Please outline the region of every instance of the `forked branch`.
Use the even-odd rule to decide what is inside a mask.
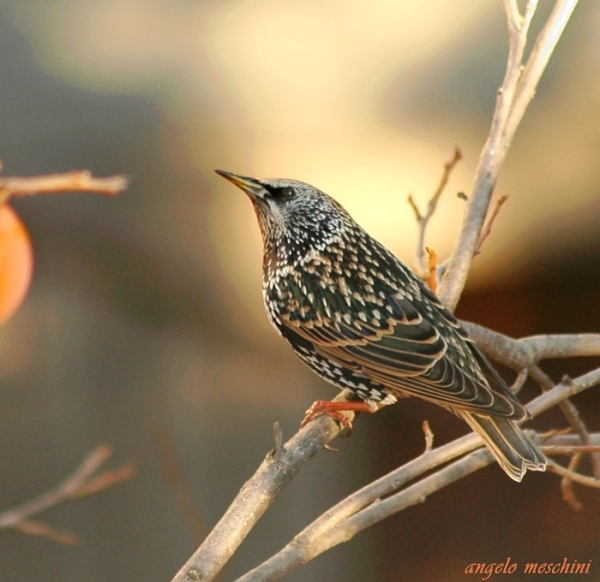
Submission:
[[[135,475],[133,465],[126,464],[117,469],[104,471],[98,474],[99,469],[108,461],[112,454],[111,448],[105,445],[101,445],[88,454],[77,469],[68,477],[52,489],[29,501],[0,513],[0,529],[11,528],[32,535],[42,536],[66,544],[72,544],[77,543],[77,538],[71,533],[58,530],[42,523],[29,519],[39,513],[62,502],[94,494],[131,478]]]
[[[425,246],[425,238],[426,232],[429,222],[435,213],[440,198],[447,185],[451,174],[454,168],[462,158],[462,154],[459,148],[456,147],[452,158],[444,164],[443,172],[438,185],[427,206],[427,211],[422,215],[411,194],[409,195],[408,202],[414,212],[419,230],[417,243],[416,258],[416,269],[418,273],[422,278],[431,277],[431,270],[425,258],[426,247]]]
[[[454,311],[464,287],[471,264],[478,247],[493,191],[501,168],[518,126],[527,107],[534,95],[538,82],[561,35],[576,5],[578,0],[557,0],[553,10],[538,37],[527,62],[522,63],[530,24],[537,6],[537,0],[529,0],[524,15],[520,14],[516,0],[504,0],[509,32],[509,54],[504,81],[498,92],[496,106],[489,136],[481,153],[471,194],[468,199],[460,232],[438,291],[439,298],[450,310]]]
[[[425,500],[428,496],[461,478],[493,462],[493,457],[487,449],[472,450],[483,445],[480,437],[472,433],[445,445],[431,450],[358,491],[327,511],[293,539],[288,545],[270,559],[240,578],[235,582],[266,581],[276,580],[332,547],[348,540],[361,531],[393,514]],[[569,397],[600,383],[600,368],[565,384],[561,384],[532,401],[527,407],[534,417]],[[552,461],[552,470],[558,474],[584,485],[599,487],[600,480],[571,471]],[[530,431],[529,435],[542,444],[545,436]],[[446,464],[446,466],[419,480],[420,476]],[[556,444],[547,449],[542,445],[542,449],[548,454]],[[594,434],[594,440],[600,440],[600,434]],[[597,446],[590,450],[598,450]],[[574,442],[580,444],[581,440]]]

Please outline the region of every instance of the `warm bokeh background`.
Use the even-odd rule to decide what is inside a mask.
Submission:
[[[125,173],[133,178],[129,191],[115,200],[85,194],[20,200],[13,203],[30,230],[37,253],[32,291],[21,310],[0,332],[0,407],[1,509],[27,500],[61,480],[99,441],[113,444],[120,460],[133,459],[140,472],[136,480],[95,497],[52,510],[39,518],[80,535],[83,543],[76,549],[12,533],[0,533],[0,580],[168,581],[197,545],[161,472],[160,444],[175,447],[206,529],[212,526],[272,445],[271,424],[278,419],[289,437],[311,402],[335,393],[303,367],[269,327],[260,299],[260,236],[248,199],[211,171],[220,168],[249,175],[290,177],[313,183],[340,200],[368,230],[412,264],[417,229],[406,199],[410,191],[423,209],[455,144],[465,153],[429,231],[428,243],[443,257],[450,251],[464,205],[455,192],[468,191],[502,78],[508,41],[501,2],[462,0],[403,1],[229,0],[4,0],[0,24],[0,154],[7,174],[38,174],[86,167],[98,175]],[[458,314],[511,334],[599,331],[600,254],[600,3],[586,1],[576,10],[513,145],[497,193],[510,195],[475,267]],[[592,560],[598,570],[598,491],[578,489],[586,509],[578,514],[561,501],[557,476],[532,474],[518,487],[492,466],[374,528],[290,576],[288,580],[446,582],[465,580],[464,569],[470,562]],[[421,421],[428,417],[439,443],[466,431],[464,426],[444,411],[412,400],[357,422],[354,437],[339,443],[339,454],[321,453],[280,498],[228,567],[224,579],[232,579],[271,554],[319,513],[357,487],[422,451]],[[576,400],[592,429],[600,429],[598,392],[591,391]],[[553,377],[583,372],[600,360],[549,364]],[[537,427],[564,426],[559,413],[540,417]]]

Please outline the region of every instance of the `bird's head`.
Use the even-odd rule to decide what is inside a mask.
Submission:
[[[300,258],[308,252],[315,249],[320,250],[332,237],[342,233],[345,227],[354,222],[340,204],[321,191],[305,183],[287,179],[259,179],[241,176],[220,170],[216,172],[243,190],[251,199],[259,221],[263,239],[265,254],[265,260],[290,262]]]

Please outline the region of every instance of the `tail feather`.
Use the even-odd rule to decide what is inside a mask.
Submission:
[[[475,432],[480,435],[504,471],[514,480],[520,482],[527,470],[542,471],[546,470],[546,458],[540,450],[521,430],[513,420],[507,418],[494,416],[484,416],[466,411],[456,410],[457,414],[466,421]]]

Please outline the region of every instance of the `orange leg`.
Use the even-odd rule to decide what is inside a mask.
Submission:
[[[318,416],[326,415],[339,422],[343,428],[349,429],[348,437],[351,434],[353,429],[351,420],[340,412],[344,411],[363,412],[374,413],[379,409],[372,407],[364,401],[341,401],[337,402],[320,400],[314,402],[311,407],[307,410],[306,415],[301,424],[301,428]]]

